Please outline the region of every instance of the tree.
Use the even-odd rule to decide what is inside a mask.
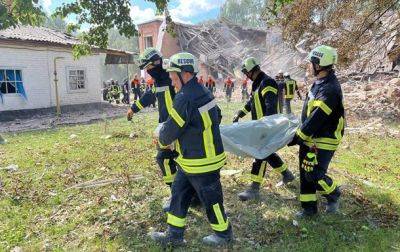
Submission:
[[[400,16],[400,11],[399,0],[349,0],[345,1],[339,0],[321,0],[317,1],[303,0],[281,0],[275,7],[270,5],[265,8],[265,13],[264,17],[267,22],[271,24],[278,25],[282,28],[284,39],[294,46],[300,42],[307,41],[306,47],[309,49],[316,44],[325,43],[333,46],[337,48],[340,56],[339,61],[340,65],[347,66],[362,58],[364,65],[368,64],[369,60],[377,53],[391,53],[384,50],[390,45],[399,44],[400,24],[399,20]],[[392,52],[395,56],[400,52]],[[374,50],[368,49],[370,45]]]
[[[79,35],[82,44],[74,47],[74,56],[77,57],[90,53],[90,48],[94,46],[101,48],[106,48],[108,44],[108,30],[114,28],[118,30],[121,35],[129,38],[138,35],[138,33],[131,17],[131,0],[74,0],[70,3],[65,3],[55,9],[54,17],[58,16],[63,19],[71,15],[76,15],[77,24],[68,24],[67,31],[70,33],[78,30],[84,26],[89,27],[87,31],[82,31]],[[0,0],[0,29],[4,29],[8,27],[20,24],[41,25],[45,20],[45,15],[42,9],[38,4],[38,0]],[[168,0],[146,0],[156,4],[157,12],[162,12],[166,7]]]
[[[265,26],[265,22],[261,18],[265,5],[266,0],[227,0],[221,8],[220,15],[221,18],[224,18],[236,24],[244,26],[253,27],[257,28]]]
[[[43,25],[45,27],[62,32],[67,32],[67,24],[64,19],[60,18],[62,17],[54,16],[49,16],[51,17],[46,17],[46,19]]]
[[[39,25],[43,23],[45,19],[45,14],[42,9],[38,4],[38,0],[0,0],[0,29],[5,29],[9,27],[13,27],[19,24]]]

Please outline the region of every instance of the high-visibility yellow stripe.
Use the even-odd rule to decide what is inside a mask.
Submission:
[[[284,164],[281,165],[283,166],[278,167],[273,169],[273,171],[281,173],[285,171],[286,169],[287,171],[288,166],[285,162]]]
[[[262,97],[264,97],[267,92],[271,92],[275,94],[277,94],[277,92],[278,92],[276,88],[269,86],[268,86],[264,88],[261,92]]]
[[[300,194],[299,200],[302,202],[306,202],[317,201],[317,199],[316,194]]]
[[[206,112],[201,113],[201,115],[203,122],[204,126],[203,137],[203,142],[205,150],[206,156],[207,157],[213,157],[216,155],[215,152],[214,140],[212,130],[212,122],[209,114],[208,111],[204,111]]]
[[[167,213],[167,223],[173,226],[180,227],[184,227],[186,224],[186,218],[182,218],[175,216],[170,213]]]
[[[218,224],[211,224],[212,229],[216,231],[222,232],[227,230],[229,225],[228,218],[226,221],[224,220],[222,212],[220,207],[218,203],[213,205],[213,210],[215,215],[218,222]]]
[[[244,107],[242,110],[243,113],[246,114],[250,112],[251,111],[249,111]]]
[[[137,100],[135,104],[141,111],[143,109],[143,105],[141,104],[139,100],[138,101]]]
[[[307,117],[310,115],[313,108],[314,99],[312,99],[308,101],[307,106]]]
[[[324,180],[319,180],[318,183],[323,189],[324,191],[323,190],[322,194],[329,194],[333,192],[336,188],[336,184],[334,181],[330,187]]]
[[[305,141],[312,141],[311,137],[309,136],[308,136],[301,131],[299,127],[296,131],[296,133],[299,137]]]
[[[261,163],[259,171],[257,175],[251,174],[251,181],[259,183],[262,183],[263,179],[264,172],[266,169],[267,163],[266,161],[262,161],[262,163]]]
[[[284,84],[286,84],[285,97],[286,98],[294,98],[294,92],[296,83],[297,82],[293,80],[289,80]]]
[[[325,114],[330,115],[332,113],[332,109],[330,108],[329,107],[324,101],[320,100],[314,100],[313,107],[318,107],[322,109],[325,113]]]
[[[335,131],[335,135],[336,139],[340,142],[340,140],[341,140],[343,136],[342,135],[342,131],[344,128],[344,118],[342,117],[340,117],[337,128]]]
[[[164,159],[163,161],[165,173],[166,174],[163,178],[164,182],[167,183],[172,183],[175,177],[175,174],[172,174],[170,164],[169,166],[169,161],[171,160],[167,159]]]
[[[328,150],[333,150],[331,151],[337,150],[338,146],[338,145],[327,144],[319,143],[315,143],[315,145],[317,149]],[[314,143],[312,142],[303,142],[309,147],[313,147],[314,145]]]
[[[221,154],[216,156],[212,158],[196,159],[185,159],[180,155],[177,159],[176,161],[185,172],[195,174],[204,173],[213,171],[217,170],[221,168],[225,165],[226,161],[226,157],[225,152]]]
[[[164,95],[166,107],[168,114],[171,114],[171,109],[173,108],[173,104],[172,99],[169,88],[164,92]]]
[[[183,127],[185,123],[185,122],[178,113],[172,106],[170,110],[170,115],[180,127]]]
[[[158,144],[161,149],[168,149],[169,147],[169,145],[162,145],[158,140]]]
[[[261,103],[259,97],[259,95],[258,90],[257,90],[254,95],[254,100],[256,112],[257,119],[259,119],[263,117],[263,113]]]
[[[175,142],[175,150],[180,154],[181,154],[181,150],[179,141],[178,138]]]
[[[316,138],[312,140],[316,141],[314,142],[326,144],[337,145],[341,142],[340,141],[339,139],[331,138]]]

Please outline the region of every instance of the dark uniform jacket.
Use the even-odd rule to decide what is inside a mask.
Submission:
[[[165,122],[167,119],[170,111],[172,107],[172,102],[175,96],[175,91],[168,73],[164,69],[163,72],[160,78],[155,80],[155,86],[147,91],[145,93],[140,99],[140,100],[135,103],[131,107],[134,113],[136,113],[145,107],[147,107],[154,103],[157,98],[158,103],[159,117],[159,123]]]
[[[344,133],[344,127],[345,123],[344,114],[343,97],[341,87],[333,71],[328,76],[315,82],[308,93],[302,112],[302,125],[297,131],[298,137],[302,139],[306,145],[311,146],[315,145],[317,148],[327,150],[336,150],[341,140]]]
[[[278,108],[278,89],[276,81],[263,72],[260,72],[256,79],[252,82],[252,93],[250,98],[242,110],[239,114],[239,117],[243,117],[249,112],[251,112],[252,120],[257,120],[265,116],[277,114]]]
[[[220,133],[219,126],[221,119],[221,112],[215,101],[213,96],[205,86],[199,84],[197,78],[195,77],[182,86],[181,90],[176,94],[171,111],[170,116],[160,130],[159,139],[160,145],[166,146],[175,142],[175,146],[179,155],[176,161],[186,174],[198,174],[218,171],[226,163],[226,158]]]

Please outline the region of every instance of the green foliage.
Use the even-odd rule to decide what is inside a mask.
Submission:
[[[220,15],[221,18],[224,18],[236,24],[251,27],[264,27],[264,22],[261,18],[262,14],[265,4],[265,0],[227,0],[221,8]]]
[[[45,20],[45,14],[42,9],[38,4],[38,0],[32,0],[34,1],[28,0],[0,0],[0,29],[5,29],[9,27],[14,27],[19,24],[36,25],[41,25]]]
[[[169,196],[170,190],[163,182],[154,158],[155,147],[151,142],[153,131],[158,123],[158,113],[152,109],[148,114],[145,110],[133,118],[133,125],[122,118],[86,125],[64,126],[42,131],[6,134],[9,143],[0,147],[0,168],[16,163],[20,168],[14,172],[0,171],[1,182],[0,193],[0,251],[9,251],[17,246],[26,251],[162,251],[148,237],[149,230],[162,230],[167,227],[165,214],[161,210],[163,198]],[[400,172],[398,168],[400,147],[399,139],[366,135],[345,134],[344,140],[330,165],[329,172],[342,186],[341,215],[328,215],[321,213],[317,218],[293,222],[294,214],[300,208],[296,197],[299,191],[298,179],[288,187],[274,187],[281,177],[268,169],[260,202],[239,202],[236,194],[248,186],[252,159],[240,158],[228,154],[228,163],[222,170],[233,169],[242,172],[235,175],[221,175],[224,192],[224,203],[235,232],[236,243],[227,250],[240,251],[395,251],[400,248],[400,227],[399,223],[400,207],[399,185]],[[188,246],[178,251],[210,251],[201,245],[201,237],[212,232],[202,209],[190,209],[188,215],[188,227],[185,234]],[[223,114],[223,124],[229,124],[234,114],[243,104],[219,102]],[[111,180],[121,179],[120,183],[84,189],[67,189],[74,185],[93,180]],[[283,148],[279,153],[297,175],[297,148]],[[142,175],[143,179],[129,181],[129,175]],[[128,137],[133,130],[139,137],[132,139]],[[299,114],[300,106],[297,102],[295,112]],[[105,134],[112,135],[107,139],[101,138]]]

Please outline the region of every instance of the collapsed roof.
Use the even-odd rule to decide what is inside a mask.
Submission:
[[[301,60],[300,54],[289,48],[282,40],[279,32],[272,30],[249,28],[233,24],[226,20],[222,20],[210,22],[199,25],[191,25],[179,23],[174,23],[174,31],[178,38],[181,50],[191,52],[210,68],[210,70],[225,75],[240,76],[240,67],[244,58],[252,56],[257,58],[261,61],[262,69],[268,72],[272,75],[276,74],[279,70],[288,71],[295,75],[299,76],[303,74],[303,70],[297,67],[297,61]]]

